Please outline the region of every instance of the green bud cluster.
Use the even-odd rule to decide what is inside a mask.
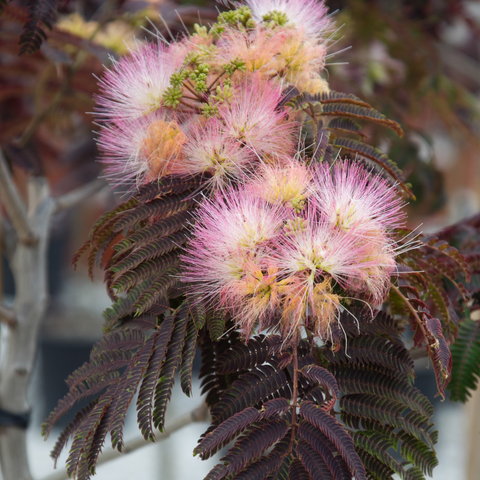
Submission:
[[[177,108],[180,103],[182,96],[182,88],[179,86],[169,86],[165,91],[163,95],[163,102],[165,106],[168,106],[173,108]]]
[[[228,103],[231,99],[233,94],[231,86],[231,82],[228,78],[223,84],[221,87],[220,85],[216,87],[216,94],[212,94],[212,99],[213,99],[219,103]]]
[[[199,63],[195,68],[189,75],[189,79],[195,82],[195,89],[198,93],[203,94],[207,92],[208,88],[206,83],[208,74],[210,69],[209,65],[205,63]]]
[[[177,108],[180,103],[183,94],[182,93],[183,82],[187,77],[188,73],[183,67],[171,75],[170,82],[171,86],[166,89],[163,95],[163,104],[168,107]]]
[[[206,26],[200,26],[199,24],[195,23],[194,26],[195,33],[192,35],[197,35],[203,37],[208,37],[208,30]]]
[[[289,21],[288,17],[287,16],[284,12],[274,10],[269,12],[263,16],[263,20],[266,24],[272,28],[276,27],[277,26],[282,26],[286,25]]]
[[[235,10],[224,12],[220,14],[216,22],[209,32],[217,36],[222,34],[225,30],[226,26],[229,26],[237,28],[241,30],[251,29],[255,27],[256,24],[252,16],[251,10],[245,6],[241,6]]]
[[[206,104],[201,107],[202,114],[205,118],[209,118],[214,117],[218,115],[218,106],[214,104]]]
[[[246,71],[246,62],[241,59],[241,58],[237,57],[237,58],[224,65],[223,67],[227,74],[231,76],[234,72],[238,70],[242,72]]]

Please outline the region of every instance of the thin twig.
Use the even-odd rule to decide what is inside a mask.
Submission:
[[[26,209],[14,182],[11,174],[8,168],[6,160],[1,149],[0,150],[0,197],[3,202],[20,241],[25,244],[33,244],[38,240],[32,230],[28,220]]]
[[[223,75],[227,73],[226,70],[222,70],[224,71],[218,75],[213,81],[207,89],[210,93],[211,90],[223,76]]]
[[[97,179],[76,189],[61,196],[54,198],[56,206],[56,213],[63,210],[70,208],[76,205],[103,189],[106,185],[105,181]]]
[[[403,295],[399,289],[399,288],[392,284],[391,287],[403,300],[405,304],[412,314],[413,316],[416,320],[426,340],[428,338],[427,333],[424,326],[422,321],[418,314],[418,313],[408,300],[408,298]]]
[[[16,327],[17,322],[13,311],[10,309],[0,304],[0,322],[3,322],[7,324],[12,328]]]
[[[206,421],[208,414],[208,406],[204,403],[194,410],[184,415],[173,420],[163,433],[156,433],[156,440],[158,442],[167,439],[171,434],[193,423]],[[110,449],[99,456],[97,466],[122,457],[139,449],[152,444],[151,442],[147,442],[143,437],[139,437],[125,443],[125,452],[121,453],[116,450]],[[44,480],[68,480],[68,476],[64,470],[61,470],[41,479]]]

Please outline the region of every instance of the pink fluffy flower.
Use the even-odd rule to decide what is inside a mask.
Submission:
[[[291,32],[281,30],[274,33],[260,26],[253,30],[244,32],[237,29],[227,29],[218,42],[218,57],[221,63],[227,63],[240,57],[245,63],[245,67],[248,72],[260,72],[265,75],[272,76],[276,74],[279,68],[278,55]]]
[[[280,13],[285,15],[287,21],[286,25],[294,26],[298,28],[304,27],[310,36],[318,38],[324,38],[325,34],[331,27],[331,23],[327,15],[327,9],[323,1],[311,0],[245,0],[245,5],[249,7],[252,12],[252,16],[257,22],[261,22],[269,18],[272,13]]]
[[[256,171],[255,175],[249,183],[248,188],[255,195],[265,199],[270,203],[278,205],[285,205],[300,211],[303,207],[304,203],[310,192],[311,173],[304,163],[290,159],[286,159],[278,164],[262,164]]]
[[[316,167],[314,173],[314,194],[317,199],[317,205],[321,213],[331,224],[344,231],[356,230],[357,235],[365,235],[369,240],[394,228],[405,227],[406,217],[403,210],[404,202],[398,198],[394,187],[390,185],[378,175],[373,175],[360,165],[347,161],[339,161],[332,167],[326,164],[322,164]]]
[[[294,338],[300,325],[305,325],[316,335],[323,340],[338,340],[338,320],[342,297],[357,299],[364,302],[376,304],[381,303],[387,294],[391,275],[395,267],[394,254],[388,242],[381,244],[360,241],[354,231],[346,232],[338,229],[315,211],[315,205],[311,205],[306,216],[290,221],[275,246],[273,263],[282,282],[282,333],[285,338]],[[337,283],[344,292],[333,290]]]
[[[242,81],[234,87],[232,99],[219,107],[219,118],[223,122],[225,134],[243,144],[255,154],[261,156],[270,156],[276,158],[283,156],[291,156],[296,145],[295,139],[298,134],[298,128],[296,122],[290,118],[285,110],[276,109],[282,97],[282,88],[262,78],[258,75],[244,77]]]
[[[99,83],[101,94],[95,97],[98,104],[96,115],[99,120],[126,119],[136,119],[153,112],[159,109],[162,103],[163,94],[170,84],[170,76],[182,65],[183,56],[170,52],[168,48],[161,44],[148,43],[131,52],[131,54],[114,62],[111,68],[107,70]]]
[[[358,242],[355,235],[335,229],[327,222],[315,215],[309,215],[305,222],[300,228],[287,230],[282,242],[278,245],[275,263],[282,274],[288,277],[302,273],[306,281],[314,285],[318,279],[327,276],[332,278],[344,288],[348,289],[356,281],[363,278],[365,269],[376,265],[374,260],[364,261],[368,250],[366,245]]]
[[[106,165],[106,175],[113,185],[123,185],[129,187],[150,182],[173,172],[176,163],[179,159],[185,139],[182,127],[174,119],[167,119],[164,112],[158,112],[133,120],[121,120],[102,127],[98,140],[98,146],[102,154],[102,160]]]
[[[254,157],[253,153],[238,141],[226,135],[221,123],[214,119],[198,122],[187,132],[182,161],[178,163],[178,169],[175,173],[190,175],[205,174],[210,177],[209,181],[215,189],[222,188],[230,181],[244,178]]]
[[[273,312],[277,300],[269,285],[273,282],[268,273],[268,263],[271,256],[268,245],[277,234],[282,225],[283,218],[279,209],[258,198],[250,196],[244,189],[238,190],[230,189],[222,195],[217,194],[213,200],[205,200],[199,210],[194,229],[194,235],[183,258],[185,266],[183,280],[192,283],[191,290],[197,295],[213,303],[219,302],[219,306],[228,309],[247,335],[255,323],[259,322]]]

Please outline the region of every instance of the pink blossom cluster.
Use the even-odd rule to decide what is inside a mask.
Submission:
[[[114,185],[122,185],[133,188],[168,175],[204,175],[215,190],[248,177],[264,159],[275,162],[294,155],[301,126],[296,116],[284,108],[279,108],[285,88],[292,86],[315,94],[329,89],[321,74],[324,67],[328,34],[332,26],[322,0],[280,0],[262,1],[250,0],[235,10],[220,15],[217,23],[208,28],[196,25],[196,32],[172,43],[141,44],[127,56],[113,63],[100,80],[95,115],[100,127],[98,144],[106,167],[106,175]]]
[[[324,341],[338,339],[341,327],[338,322],[339,313],[357,299],[375,306],[385,300],[395,266],[396,247],[390,230],[404,225],[403,204],[388,183],[360,166],[347,161],[339,161],[332,167],[322,163],[309,168],[299,161],[292,160],[289,164],[273,167],[264,165],[256,178],[237,188],[233,187],[206,200],[198,211],[193,237],[183,258],[185,265],[184,281],[191,283],[192,292],[218,308],[223,308],[231,314],[247,338],[256,327],[262,329],[273,327],[281,332],[286,341],[295,341],[302,326]]]
[[[328,86],[322,77],[331,23],[322,0],[245,0],[244,5],[220,15],[217,23],[208,27],[196,25],[195,33],[170,44],[142,45],[111,66],[100,81],[96,118],[100,125],[99,144],[108,177],[115,183],[134,188],[169,175],[188,176],[200,174],[211,187],[202,191],[205,197],[198,209],[192,238],[183,256],[184,268],[183,280],[188,284],[189,293],[206,301],[210,308],[226,310],[247,338],[255,328],[273,328],[281,332],[286,342],[295,341],[303,327],[322,340],[338,341],[339,335],[339,314],[355,300],[372,305],[382,304],[387,295],[398,252],[390,231],[404,225],[403,205],[387,182],[360,166],[339,159],[332,167],[325,164],[308,165],[300,148],[305,117],[285,106],[285,92],[292,89],[313,94],[328,92]]]

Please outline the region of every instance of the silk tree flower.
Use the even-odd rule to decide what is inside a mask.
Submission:
[[[275,272],[269,266],[271,255],[269,245],[273,238],[277,235],[283,224],[283,215],[281,209],[251,195],[243,188],[238,190],[231,188],[222,194],[217,193],[213,200],[206,199],[201,205],[198,211],[193,232],[193,236],[182,258],[185,266],[183,277],[183,281],[191,283],[190,290],[195,296],[200,296],[217,308],[227,309],[247,336],[256,322],[261,322],[272,315],[278,303],[278,295],[275,291]]]
[[[313,93],[328,90],[326,82],[319,76],[325,65],[326,46],[307,35],[305,28],[294,29],[287,27],[280,27],[272,30],[260,25],[253,30],[244,32],[234,29],[227,30],[219,41],[218,48],[218,56],[222,63],[228,63],[237,58],[241,58],[245,63],[245,67],[248,72],[256,72],[264,78],[271,79],[281,84],[287,83],[295,86],[303,91],[307,89]]]
[[[161,107],[163,94],[170,85],[170,77],[182,64],[184,58],[178,50],[169,48],[161,44],[148,43],[131,52],[129,56],[124,57],[114,62],[111,68],[106,70],[105,74],[99,82],[100,94],[95,97],[98,105],[95,112],[98,120],[134,120],[153,112]]]
[[[296,29],[284,28],[283,39],[279,46],[276,62],[278,74],[288,83],[295,86],[302,91],[312,87],[315,81],[321,80],[320,73],[324,68],[325,64],[325,58],[327,51],[325,42],[321,43],[308,36],[305,27],[300,27]]]
[[[292,156],[296,145],[294,139],[298,137],[298,125],[288,114],[286,110],[276,109],[282,97],[282,91],[281,87],[256,75],[250,76],[244,76],[241,82],[234,85],[232,98],[219,106],[218,117],[223,124],[226,135],[242,143],[254,153],[259,156],[267,156],[275,158]]]
[[[378,175],[373,175],[360,165],[347,161],[339,161],[332,167],[326,164],[322,164],[316,167],[314,174],[314,195],[317,199],[316,204],[322,215],[335,227],[346,232],[355,230],[357,235],[364,236],[370,241],[378,236],[381,244],[384,240],[383,235],[395,228],[405,227],[406,216],[403,210],[404,202],[398,198],[394,187],[390,185]]]
[[[305,222],[301,228],[295,229],[285,229],[285,234],[277,246],[275,256],[275,264],[283,276],[288,277],[300,274],[304,280],[313,287],[319,278],[330,277],[346,290],[364,277],[364,270],[377,265],[374,259],[365,261],[369,252],[367,244],[359,242],[356,236],[351,232],[345,232],[334,228],[320,217],[309,212]]]
[[[286,25],[298,28],[304,27],[308,35],[314,38],[323,39],[326,33],[331,27],[331,22],[327,15],[327,9],[323,1],[311,0],[245,0],[245,5],[250,8],[254,20],[258,22],[268,22],[273,21],[282,26]]]
[[[273,264],[278,270],[279,277],[284,283],[283,323],[294,330],[303,322],[313,322],[315,333],[325,341],[326,332],[334,332],[336,319],[342,297],[355,299],[376,305],[384,301],[395,266],[395,255],[391,243],[384,234],[383,241],[370,242],[357,235],[358,229],[354,228],[348,231],[339,229],[316,211],[315,201],[311,201],[307,211],[300,218],[302,222],[295,222],[295,228],[284,228],[284,234],[275,244]],[[332,289],[336,283],[343,290],[343,294],[334,294]]]
[[[254,156],[250,149],[246,148],[238,141],[226,135],[220,121],[210,118],[207,122],[199,121],[187,132],[182,161],[177,163],[175,173],[188,175],[205,174],[210,176],[209,181],[214,189],[224,188],[229,181],[244,179]]]
[[[277,164],[262,164],[258,169],[253,179],[249,182],[248,187],[252,194],[263,198],[268,202],[275,205],[284,205],[292,208],[296,210],[301,210],[310,191],[311,173],[304,163],[296,161],[292,159],[288,159]]]
[[[228,28],[223,34],[218,43],[218,54],[219,60],[223,63],[228,63],[240,57],[245,63],[245,68],[247,72],[258,72],[267,77],[271,77],[277,74],[279,65],[277,57],[284,43],[288,38],[289,32],[284,29],[274,32],[268,30],[261,26],[254,29],[244,32],[237,29]]]
[[[169,120],[164,112],[158,112],[133,120],[120,120],[114,123],[103,126],[99,134],[98,145],[102,155],[102,162],[106,164],[106,175],[114,185],[138,186],[155,180],[174,171],[176,162],[178,162],[185,140],[185,136],[180,125],[174,120]]]

